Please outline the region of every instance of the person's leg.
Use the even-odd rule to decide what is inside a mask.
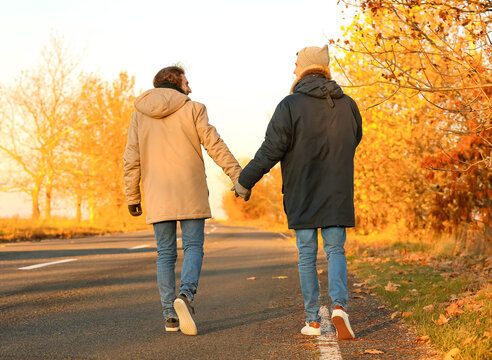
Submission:
[[[317,237],[317,229],[296,229],[296,241],[299,252],[299,273],[302,293],[304,300],[305,312],[307,317],[306,321],[308,324],[316,322],[319,323],[321,319],[319,315],[319,285],[316,266],[316,262],[318,246]]]
[[[347,309],[348,296],[347,287],[347,264],[344,246],[346,239],[346,230],[342,227],[329,227],[320,229],[323,238],[324,248],[328,262],[329,295],[332,301],[332,310],[337,305],[341,306],[345,309]]]
[[[321,230],[324,243],[324,249],[327,257],[328,263],[329,294],[332,301],[332,314],[331,318],[336,330],[338,339],[354,339],[355,335],[350,325],[349,317],[346,311],[348,299],[347,282],[347,265],[344,247],[346,239],[346,230],[342,227],[328,227]]]
[[[179,293],[185,295],[191,302],[197,289],[201,270],[204,252],[203,251],[205,219],[193,219],[191,220],[184,220],[180,221],[182,233],[182,241],[184,253],[184,257],[181,274],[181,281]]]
[[[166,221],[153,224],[156,240],[158,257],[157,258],[157,275],[158,287],[160,295],[164,318],[167,318],[177,316],[173,306],[173,303],[176,297],[175,280],[175,264],[177,257],[176,234],[176,221]]]
[[[182,241],[184,253],[184,258],[181,273],[181,281],[179,295],[174,303],[174,307],[178,315],[180,323],[180,328],[183,334],[188,335],[197,335],[197,328],[193,318],[194,310],[191,304],[197,289],[203,258],[204,226],[205,222],[204,219],[195,219],[193,220],[184,220],[180,221],[182,233]]]

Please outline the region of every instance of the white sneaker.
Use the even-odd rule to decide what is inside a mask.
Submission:
[[[304,335],[318,336],[321,335],[321,330],[319,322],[315,322],[309,323],[306,322],[305,324],[307,324],[301,329],[301,333]]]
[[[180,329],[183,334],[188,335],[197,335],[197,328],[192,316],[194,314],[194,310],[190,303],[188,299],[185,295],[180,294],[174,301],[174,308],[177,314],[179,319]]]
[[[334,309],[331,318],[336,330],[337,337],[339,340],[346,339],[354,339],[355,337],[354,333],[351,328],[348,315],[343,307],[337,305]]]

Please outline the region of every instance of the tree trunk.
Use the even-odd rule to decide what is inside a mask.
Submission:
[[[51,202],[52,192],[52,188],[51,184],[47,184],[49,185],[46,187],[45,207],[45,220],[50,220],[51,216]]]
[[[77,191],[76,210],[76,218],[78,224],[79,222],[80,224],[82,215],[81,211],[82,197],[82,192],[79,186],[79,188]]]
[[[32,220],[39,220],[40,216],[39,201],[39,190],[40,190],[38,186],[35,186],[35,187],[31,194],[32,200]]]

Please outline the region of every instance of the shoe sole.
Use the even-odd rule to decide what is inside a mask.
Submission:
[[[301,334],[308,336],[319,336],[321,335],[321,331],[320,333],[306,333],[301,330]]]
[[[179,319],[181,332],[186,335],[197,335],[197,330],[196,325],[186,303],[182,299],[178,298],[174,302],[174,308],[177,314]]]
[[[169,328],[171,327],[165,327],[165,330],[168,332],[176,332],[180,330],[179,327],[175,327]]]
[[[337,338],[340,340],[349,340],[354,339],[354,337],[350,332],[345,323],[344,319],[340,316],[335,316],[331,319],[337,331]]]

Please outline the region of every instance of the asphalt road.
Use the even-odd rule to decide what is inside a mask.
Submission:
[[[305,322],[297,268],[297,250],[294,243],[281,234],[252,229],[227,226],[206,222],[205,255],[199,287],[194,303],[198,336],[165,332],[156,280],[156,261],[155,240],[152,231],[68,240],[47,240],[39,242],[0,243],[0,359],[261,359],[330,359],[357,360],[362,358],[388,360],[434,359],[436,353],[426,345],[416,345],[416,335],[397,319],[391,319],[392,309],[383,307],[375,295],[355,293],[353,284],[360,281],[350,274],[348,279],[350,320],[357,337],[355,341],[336,341],[329,318],[327,288],[327,262],[322,250],[319,251],[318,269],[323,272],[320,277],[320,302],[325,308],[322,325],[323,336],[316,338],[303,336],[298,332]],[[180,250],[177,265],[178,280],[183,257]],[[376,355],[367,353],[376,350]]]
[[[246,228],[229,227],[206,222],[205,256],[199,287],[194,303],[199,334],[195,337],[165,332],[156,282],[156,256],[154,235],[150,230],[136,233],[68,240],[51,240],[6,244],[0,244],[0,359],[305,359],[317,358],[319,351],[315,340],[298,334],[304,318],[297,271],[297,252],[294,244],[278,233],[268,233]],[[46,266],[32,268],[32,266],[57,261],[66,261]],[[181,268],[182,256],[182,251],[178,255],[177,269]]]

